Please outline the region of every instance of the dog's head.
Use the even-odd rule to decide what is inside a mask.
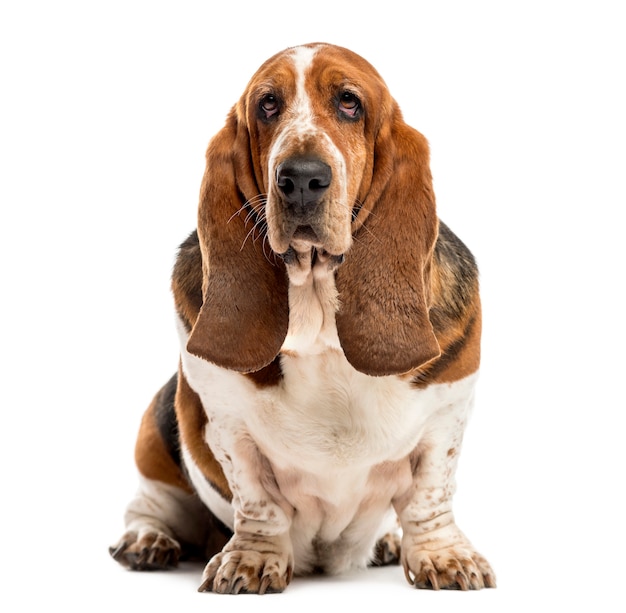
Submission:
[[[288,50],[268,60],[252,79],[237,107],[238,119],[248,126],[253,167],[258,187],[267,196],[265,210],[269,244],[276,253],[284,253],[295,245],[305,248],[310,245],[336,256],[346,253],[352,242],[352,223],[370,187],[374,162],[376,135],[393,105],[388,91],[378,73],[360,57],[344,49],[323,45],[311,45]]]
[[[341,305],[336,318],[339,339],[348,360],[361,372],[378,375],[406,372],[440,355],[428,314],[430,302],[430,263],[437,234],[437,223],[426,140],[405,123],[381,76],[363,58],[343,48],[325,44],[313,44],[282,51],[261,66],[230,113],[225,128],[210,142],[199,207],[198,228],[203,258],[203,305],[187,345],[192,353],[226,367],[245,372],[261,369],[276,357],[285,338],[289,322],[288,289],[290,270],[303,254],[316,253],[337,263],[336,281]]]

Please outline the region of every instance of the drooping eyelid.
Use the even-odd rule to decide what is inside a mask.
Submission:
[[[280,113],[283,105],[281,96],[275,89],[265,88],[257,91],[256,95],[254,97],[255,103],[255,107],[257,110],[257,114],[261,120],[268,121]],[[265,113],[262,107],[264,102],[270,98],[272,98],[276,105],[276,110],[268,116]]]
[[[364,98],[364,93],[359,86],[352,82],[343,82],[338,86],[337,91],[337,96],[340,98],[343,94],[347,93],[353,95],[362,105]]]
[[[362,116],[364,109],[364,105],[362,93],[360,89],[351,84],[344,83],[336,90],[335,103],[340,118],[350,120],[357,121]],[[352,113],[348,108],[341,108],[342,97],[347,94],[353,97],[356,103]]]
[[[360,106],[360,99],[353,93],[348,91],[344,91],[340,94],[339,99],[340,103],[349,102],[353,102],[356,106]]]

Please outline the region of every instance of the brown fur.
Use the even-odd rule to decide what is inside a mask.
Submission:
[[[157,425],[155,417],[155,412],[159,399],[158,394],[143,415],[135,450],[135,462],[141,474],[147,478],[160,481],[177,487],[189,493],[193,493],[193,490],[188,483],[177,464],[173,460],[164,442]]]
[[[438,226],[428,163],[428,147],[423,136],[403,123],[397,108],[388,134],[386,147],[394,152],[391,176],[378,177],[378,171],[374,169],[374,184],[382,182],[384,186],[371,214],[357,233],[349,256],[337,273],[337,285],[342,306],[337,316],[337,327],[342,347],[348,360],[357,370],[372,375],[389,375],[407,372],[438,357],[440,350],[428,314],[431,303],[431,262]]]
[[[264,251],[264,243],[249,237],[250,228],[245,221],[248,211],[242,208],[245,202],[258,193],[249,191],[255,185],[247,163],[249,146],[246,127],[238,124],[234,111],[223,130],[212,140],[207,152],[207,166],[202,185],[198,217],[198,232],[202,254],[203,276],[202,294],[203,304],[188,341],[188,352],[224,367],[243,372],[257,371],[272,362],[278,353],[287,332],[288,323],[287,280],[282,262],[269,259]],[[235,163],[243,159],[243,168]]]
[[[404,374],[416,387],[457,380],[474,372],[479,366],[481,321],[476,267],[468,251],[437,219],[426,138],[404,123],[401,113],[375,70],[358,56],[349,56],[355,65],[351,80],[359,83],[370,112],[361,133],[344,124],[338,141],[346,150],[361,151],[364,158],[357,187],[359,211],[352,225],[354,241],[344,263],[337,269],[336,280],[341,306],[336,318],[338,333],[346,357],[356,369],[371,375]],[[278,355],[288,327],[287,277],[283,263],[254,232],[257,210],[246,207],[246,202],[267,191],[267,168],[272,129],[259,120],[255,113],[267,74],[288,88],[293,80],[289,65],[272,58],[261,67],[228,117],[226,125],[209,145],[199,207],[197,237],[192,235],[181,247],[172,282],[177,309],[191,333],[188,351],[221,366],[245,372],[260,388],[277,384],[282,375]],[[201,437],[206,418],[198,396],[191,390],[181,372],[176,404],[183,439],[209,479],[230,498],[223,472]],[[329,87],[344,52],[329,48],[325,61],[313,65],[321,88]],[[329,119],[328,131],[337,130]]]
[[[437,217],[429,163],[429,150],[426,138],[407,124],[380,76],[369,63],[348,50],[325,45],[312,60],[308,81],[315,120],[345,159],[349,207],[331,205],[344,201],[331,197],[322,204],[314,232],[326,231],[316,256],[336,260],[335,282],[339,304],[335,319],[338,337],[347,361],[358,371],[373,376],[398,375],[416,388],[460,380],[479,369],[481,318],[477,268],[469,251]],[[275,247],[293,248],[283,227],[287,214],[277,205],[269,220],[269,191],[278,189],[268,175],[270,152],[277,124],[258,112],[269,91],[278,92],[286,101],[294,98],[295,86],[293,67],[280,53],[261,66],[228,116],[225,127],[209,143],[198,211],[198,230],[182,244],[171,281],[177,310],[188,335],[187,351],[226,369],[244,373],[259,389],[277,385],[282,379],[281,350],[289,328],[289,256]],[[233,497],[222,468],[206,442],[207,409],[190,386],[180,366],[174,403],[180,439],[209,483],[229,502]],[[169,455],[155,418],[158,395],[143,419],[136,451],[137,466],[146,477],[191,491],[179,467]],[[235,584],[212,585],[220,563],[242,536],[237,537],[207,567],[203,589],[232,592],[282,590],[291,579],[291,566],[261,578],[257,566],[240,566]],[[370,506],[391,496],[379,496],[386,486],[405,479],[407,500],[396,500],[396,510],[404,508],[411,493],[410,482],[427,451],[422,447],[412,452],[409,462],[384,465],[370,479],[376,479],[375,494],[363,503]],[[483,587],[483,579],[466,579],[456,568],[445,568],[450,556],[417,566],[409,581],[421,587]],[[239,455],[252,458],[250,470],[273,500],[284,506],[286,516],[294,512],[281,493],[264,456],[255,448]],[[276,156],[308,156],[323,160],[321,139],[307,134],[290,141]],[[355,93],[367,111],[357,121],[346,120],[330,102],[346,88]],[[396,562],[400,554],[397,540],[382,539],[376,551],[379,563]],[[458,453],[456,439],[443,448],[449,459]],[[127,548],[125,539],[112,553],[121,560]],[[241,525],[256,518],[253,507],[239,520]],[[166,565],[172,544],[161,547]]]
[[[232,494],[220,465],[207,445],[203,435],[207,422],[207,417],[199,397],[190,387],[181,369],[179,373],[178,384],[176,395],[176,414],[180,429],[181,440],[186,446],[205,476],[227,501],[232,499]]]
[[[322,91],[334,85],[341,76],[347,58],[351,63],[350,83],[356,83],[368,109],[364,126],[337,124],[331,117],[320,119],[345,153],[347,164],[360,163],[348,176],[359,180],[352,188],[359,211],[353,223],[354,242],[345,263],[336,272],[341,308],[337,315],[338,335],[347,358],[357,370],[373,375],[404,374],[437,358],[442,352],[428,315],[433,302],[432,259],[438,224],[429,165],[428,144],[422,135],[404,123],[399,110],[377,72],[366,61],[348,51],[329,47],[320,52],[322,59],[312,65]],[[256,372],[271,363],[279,353],[288,325],[287,281],[283,263],[267,250],[263,239],[254,240],[255,213],[245,204],[268,190],[267,164],[273,127],[258,118],[256,110],[270,74],[273,84],[282,83],[285,98],[292,94],[294,77],[279,55],[267,61],[255,75],[221,131],[212,141],[207,152],[207,166],[201,191],[198,221],[203,271],[203,304],[188,343],[188,351],[219,365],[244,372]],[[183,314],[190,310],[181,303]]]

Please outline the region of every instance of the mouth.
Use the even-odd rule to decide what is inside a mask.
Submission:
[[[281,258],[287,267],[291,270],[290,274],[297,269],[309,268],[313,266],[324,266],[332,270],[343,263],[345,254],[351,245],[351,235],[346,232],[328,231],[324,224],[308,219],[296,220],[288,219],[278,217],[277,223],[270,223],[268,232],[270,245],[275,254]]]
[[[313,228],[309,225],[301,225],[296,228],[294,232],[292,237],[292,241],[296,241],[305,243],[309,243],[313,246],[317,246],[321,244],[321,242],[317,234]]]
[[[345,261],[345,252],[336,252],[327,250],[326,241],[322,238],[317,230],[309,224],[296,226],[288,243],[288,247],[286,251],[279,254],[286,266],[291,269],[310,269],[316,266],[325,266],[330,270],[334,270]]]
[[[345,258],[345,254],[334,255],[321,248],[312,247],[306,252],[296,250],[292,245],[283,253],[279,255],[287,266],[292,266],[294,265],[301,266],[304,260],[309,261],[312,268],[318,262],[322,264],[327,263],[331,268],[335,268],[344,262]]]

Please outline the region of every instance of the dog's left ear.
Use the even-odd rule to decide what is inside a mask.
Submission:
[[[438,221],[429,163],[429,153],[427,141],[420,133],[404,123],[394,102],[390,119],[381,126],[375,141],[373,177],[353,227],[354,241],[345,261],[337,271],[336,281],[341,305],[336,317],[339,339],[346,357],[354,368],[369,375],[380,376],[406,373],[438,357],[441,353],[429,316],[431,301],[431,264],[438,231]]]
[[[198,217],[198,233],[202,255],[203,279],[203,305],[189,336],[187,348],[190,353],[223,367],[241,372],[251,372],[259,370],[272,362],[278,353],[286,336],[288,327],[288,281],[283,262],[266,251],[261,232],[253,225],[264,223],[261,212],[257,215],[253,204],[245,205],[260,194],[251,165],[249,135],[244,121],[238,119],[237,112],[233,108],[225,126],[212,140],[207,151],[207,163],[201,189]]]

